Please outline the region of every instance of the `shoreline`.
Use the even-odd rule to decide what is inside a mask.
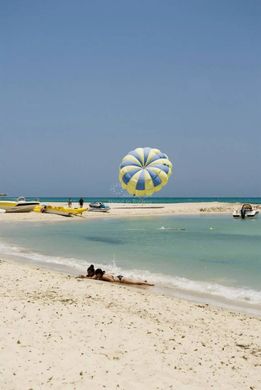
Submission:
[[[190,289],[183,289],[180,287],[172,287],[156,284],[149,289],[151,294],[162,295],[175,299],[179,299],[196,304],[203,304],[211,306],[214,308],[218,308],[252,316],[257,318],[261,318],[261,305],[259,304],[252,303],[230,299],[222,296],[194,290]],[[59,264],[51,262],[37,261],[31,258],[30,255],[21,257],[15,254],[4,255],[0,253],[0,260],[14,264],[41,268],[51,272],[57,272],[74,277],[78,276],[81,272],[70,266],[65,264]],[[129,288],[140,288],[140,286],[133,285]],[[102,282],[106,284],[113,284],[108,282]]]
[[[204,304],[196,304],[177,298],[154,293],[148,288],[136,288],[97,281],[80,280],[60,272],[48,270],[38,266],[0,261],[0,293],[1,301],[0,314],[4,325],[0,330],[1,351],[0,356],[2,362],[0,381],[1,387],[7,390],[24,388],[104,389],[138,389],[166,389],[174,386],[180,389],[208,389],[212,388],[233,389],[259,388],[261,384],[260,367],[261,345],[261,319]]]

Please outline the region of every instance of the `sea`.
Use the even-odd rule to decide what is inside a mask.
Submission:
[[[261,204],[261,197],[143,197],[145,198],[137,197],[118,196],[108,197],[85,197],[81,196],[77,197],[51,197],[45,196],[41,197],[35,196],[26,196],[26,200],[38,200],[42,202],[67,202],[70,198],[74,203],[78,203],[78,200],[82,197],[86,203],[97,201],[108,203],[146,203],[153,204],[158,203],[162,204],[167,203],[177,203],[210,202],[246,203],[257,204]],[[13,197],[6,197],[1,198],[1,200],[17,200],[17,196]]]
[[[230,215],[213,215],[185,216],[173,216],[141,217],[110,219],[101,217],[95,220],[81,219],[47,224],[38,222],[0,223],[0,253],[9,256],[13,256],[24,261],[28,260],[51,267],[63,269],[73,274],[84,274],[90,264],[103,268],[108,272],[146,280],[155,284],[155,289],[170,295],[174,295],[206,303],[213,302],[219,305],[240,308],[261,316],[261,216],[254,219],[236,220]],[[261,204],[261,198],[152,198],[143,200],[128,198],[85,198],[86,203],[96,200],[107,202],[160,203],[202,202],[211,201],[249,203]],[[43,202],[66,202],[68,198],[46,198],[39,198]],[[79,198],[71,198],[75,203]]]

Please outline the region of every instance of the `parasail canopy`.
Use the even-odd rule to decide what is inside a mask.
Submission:
[[[156,192],[161,190],[167,183],[172,171],[172,164],[166,154],[157,149],[148,147],[137,148],[126,155],[122,160],[119,170],[119,180],[123,189],[127,190],[130,195],[139,196],[149,196]]]

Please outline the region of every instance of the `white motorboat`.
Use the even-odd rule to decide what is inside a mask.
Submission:
[[[242,209],[235,210],[233,213],[233,217],[235,218],[239,218],[243,219],[248,218],[253,218],[257,216],[259,212],[258,210],[254,210],[250,204],[243,204],[241,208]]]
[[[40,202],[36,201],[25,201],[27,200],[23,197],[21,197],[16,200],[18,201],[10,201],[4,200],[6,201],[0,201],[0,209],[5,211],[7,213],[26,212],[29,212],[33,210],[35,206],[40,204]]]

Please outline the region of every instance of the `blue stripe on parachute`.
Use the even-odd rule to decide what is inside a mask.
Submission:
[[[140,169],[133,169],[133,170],[124,174],[122,178],[122,181],[127,185],[131,179],[136,173],[140,171]]]
[[[156,164],[158,165],[153,165],[153,168],[157,168],[163,171],[167,174],[169,173],[169,167],[167,165],[163,164]]]
[[[143,162],[140,158],[139,154],[134,150],[128,153],[128,154],[133,156],[139,161],[142,166],[143,164]]]
[[[136,190],[145,190],[145,176],[144,171],[141,171],[140,176],[139,174],[139,178],[136,185]]]
[[[168,159],[166,154],[159,152],[161,153],[156,154],[151,160],[150,163],[154,162],[159,159]]]
[[[120,165],[120,169],[121,169],[127,166],[133,166],[140,167],[140,166],[139,164],[134,162],[130,160],[127,160],[123,161]]]
[[[154,185],[156,187],[161,184],[161,180],[159,176],[148,168],[147,167],[147,171],[150,175]]]
[[[146,147],[143,149],[144,153],[144,165],[146,165],[149,154],[151,150],[151,149],[150,147]]]

